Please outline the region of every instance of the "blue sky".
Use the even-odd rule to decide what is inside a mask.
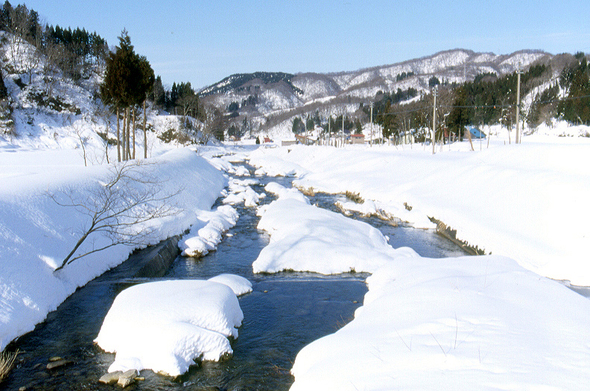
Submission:
[[[161,76],[165,86],[177,82],[190,82],[194,88],[204,87],[233,74],[259,71],[306,72],[338,72],[394,63],[430,55],[443,50],[462,48],[499,54],[508,54],[521,49],[540,49],[554,54],[561,53],[590,52],[590,0],[525,1],[513,0],[480,1],[470,0],[454,1],[322,0],[304,1],[284,0],[278,1],[180,0],[168,2],[145,0],[26,0],[27,8],[37,11],[45,23],[67,27],[82,27],[105,38],[114,47],[123,28],[127,29],[137,53],[146,56],[156,74]]]

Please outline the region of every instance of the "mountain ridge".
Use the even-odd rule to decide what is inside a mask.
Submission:
[[[254,129],[267,130],[272,134],[272,128],[278,126],[285,128],[287,120],[295,116],[308,115],[316,111],[325,116],[335,113],[351,115],[358,110],[359,105],[371,102],[379,92],[391,93],[400,90],[414,89],[420,94],[430,93],[432,81],[445,84],[462,83],[473,80],[478,74],[493,73],[499,77],[514,72],[520,67],[524,70],[537,61],[549,61],[555,56],[540,50],[521,50],[508,54],[497,55],[489,52],[477,52],[467,49],[452,49],[438,52],[432,55],[391,64],[369,67],[356,70],[327,73],[305,72],[292,74],[280,72],[257,72],[249,74],[235,74],[201,90],[200,94],[205,102],[217,107],[239,106],[238,110],[232,112],[232,123],[251,121]],[[231,88],[231,83],[236,80],[245,81],[235,88]],[[240,104],[248,100],[256,104]]]

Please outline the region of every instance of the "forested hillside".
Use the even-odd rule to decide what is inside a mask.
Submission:
[[[574,124],[588,124],[583,108],[589,107],[587,56],[582,53],[554,55],[538,51],[522,51],[507,55],[497,55],[457,49],[402,63],[334,74],[317,74],[305,73],[293,75],[258,72],[253,74],[234,75],[200,91],[204,101],[225,108],[230,136],[240,137],[257,131],[284,139],[290,134],[313,130],[318,135],[344,127],[344,131],[348,134],[360,131],[370,120],[370,107],[373,103],[373,122],[382,126],[384,137],[397,136],[411,130],[420,139],[428,137],[432,123],[435,87],[437,92],[437,135],[453,133],[466,126],[501,125],[507,128],[515,127],[518,71],[520,74],[520,127],[530,133],[540,125],[562,120]]]
[[[12,6],[7,0],[0,8],[0,124],[0,140],[11,145],[42,145],[57,148],[74,147],[84,149],[89,145],[100,146],[105,155],[95,161],[109,160],[109,153],[130,143],[128,151],[134,150],[135,146],[142,147],[144,153],[158,143],[185,143],[206,142],[212,136],[215,125],[218,138],[224,137],[219,121],[213,122],[215,110],[200,105],[198,97],[188,82],[173,83],[172,88],[163,86],[160,76],[154,77],[148,59],[135,52],[128,33],[123,29],[117,47],[110,49],[105,39],[95,32],[89,32],[79,27],[73,28],[41,24],[38,13],[22,5]],[[116,78],[106,78],[109,65],[120,65]],[[133,142],[117,143],[117,139],[133,135]],[[135,80],[139,74],[144,81]]]

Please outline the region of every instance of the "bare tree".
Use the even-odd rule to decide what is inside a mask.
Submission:
[[[72,208],[90,218],[88,225],[84,227],[77,242],[55,271],[62,269],[67,265],[85,256],[120,244],[132,246],[145,245],[156,229],[150,224],[152,220],[174,215],[179,210],[169,201],[182,190],[171,193],[165,193],[162,189],[162,183],[149,173],[149,166],[156,163],[143,161],[127,161],[113,166],[106,183],[99,183],[91,190],[84,194],[76,193],[71,189],[55,194],[49,194],[50,198],[60,206]],[[100,232],[108,238],[108,243],[78,252],[82,244]]]
[[[76,122],[72,123],[71,119],[69,119],[70,123],[74,130],[74,132],[78,140],[83,153],[84,165],[87,166],[87,152],[86,148],[88,141],[88,137],[83,134],[84,132],[82,126],[78,123]]]

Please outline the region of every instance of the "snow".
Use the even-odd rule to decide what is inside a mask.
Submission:
[[[296,381],[290,390],[451,390],[546,389],[575,390],[590,380],[590,369],[587,364],[590,353],[589,339],[590,301],[559,284],[524,269],[508,258],[496,256],[481,256],[439,260],[416,257],[392,260],[367,279],[369,290],[353,321],[335,333],[314,341],[299,352],[292,369]]]
[[[256,193],[251,187],[251,185],[256,185],[258,181],[250,179],[241,180],[235,179],[230,179],[229,186],[230,194],[221,201],[224,203],[233,205],[243,203],[246,207],[251,207],[255,206],[265,197],[264,193]]]
[[[253,265],[253,272],[258,273],[262,272],[271,273],[285,270],[302,271],[312,271],[324,274],[334,274],[351,271],[362,272],[372,272],[382,265],[391,257],[415,253],[409,248],[395,250],[389,246],[380,231],[365,223],[349,219],[343,216],[309,204],[308,200],[293,191],[285,191],[276,183],[272,186],[280,197],[264,209],[258,228],[267,231],[271,237],[269,245],[262,250]]]
[[[109,165],[84,166],[77,150],[21,150],[17,152],[2,151],[0,157],[3,175],[0,196],[0,348],[4,348],[11,340],[31,330],[80,286],[127,259],[134,247],[118,245],[77,260],[58,272],[53,272],[80,238],[82,228],[88,226],[90,217],[76,208],[60,206],[47,195],[52,194],[62,201],[67,193],[77,200],[86,200],[89,204],[96,201],[98,185],[111,175]],[[152,234],[142,246],[148,245],[181,233],[197,221],[201,212],[209,210],[227,182],[223,175],[192,150],[180,149],[170,151],[147,161],[152,163],[137,168],[145,177],[157,180],[163,194],[177,194],[167,202],[177,211],[173,216],[166,216],[151,222]],[[80,247],[79,253],[111,242],[106,233],[96,233]]]
[[[219,283],[230,287],[237,297],[251,292],[252,292],[252,283],[245,278],[237,275],[229,274],[222,274],[211,278],[207,281]]]
[[[253,264],[253,272],[306,271],[328,274],[347,272],[352,270],[372,273],[367,279],[368,291],[361,306],[355,313],[354,320],[336,332],[313,342],[299,351],[291,371],[296,380],[290,390],[417,390],[576,389],[590,380],[590,368],[586,365],[590,352],[590,301],[560,284],[526,269],[508,257],[496,255],[439,259],[422,258],[410,248],[392,249],[379,231],[366,224],[314,206],[300,192],[272,183],[265,189],[278,195],[278,199],[260,211],[262,215],[258,228],[268,231],[271,240]],[[313,148],[307,147],[302,162],[318,152]],[[360,156],[369,152],[356,150],[356,163],[364,161]]]
[[[95,342],[105,351],[117,353],[115,359],[108,372],[151,369],[155,372],[163,372],[171,376],[177,376],[185,372],[198,359],[216,361],[233,353],[229,338],[237,338],[238,334],[237,328],[242,324],[243,316],[236,295],[230,287],[219,281],[224,281],[243,290],[244,282],[227,275],[210,281],[192,280],[160,281],[141,284],[126,289],[117,296],[105,318]]]
[[[586,201],[590,195],[590,174],[587,168],[587,152],[590,145],[590,138],[526,136],[520,145],[508,144],[508,137],[499,130],[494,128],[489,148],[485,142],[474,141],[475,151],[470,151],[469,142],[458,143],[439,149],[434,156],[432,150],[421,145],[389,146],[350,146],[346,148],[292,146],[287,148],[259,149],[250,155],[250,162],[261,170],[278,175],[296,174],[294,184],[299,187],[332,193],[357,192],[364,200],[372,200],[382,212],[421,227],[434,227],[427,218],[434,217],[457,231],[457,237],[490,253],[511,257],[527,269],[546,277],[562,280],[568,280],[577,285],[590,285],[590,265],[585,260],[590,241],[585,215],[590,217],[590,204]],[[559,126],[551,130],[555,134],[571,132],[570,128]]]
[[[183,256],[196,257],[203,256],[216,249],[222,238],[222,234],[237,223],[239,215],[235,209],[228,205],[223,205],[212,211],[199,211],[197,214],[198,221],[193,224],[189,233],[183,236],[178,245],[181,251]]]
[[[374,201],[370,200],[367,200],[361,203],[357,203],[350,201],[337,201],[336,205],[346,212],[357,212],[363,215],[376,215],[380,213]]]
[[[29,69],[24,75],[7,74],[4,79],[13,103],[14,135],[0,133],[0,349],[34,327],[79,287],[125,260],[133,250],[191,230],[179,244],[187,256],[212,251],[239,216],[231,205],[256,206],[264,195],[251,189],[259,183],[245,168],[233,164],[248,159],[257,169],[255,175],[292,176],[297,187],[333,193],[356,192],[366,201],[362,204],[340,203],[343,209],[394,217],[416,227],[433,229],[432,216],[457,230],[458,237],[494,255],[433,260],[419,257],[411,248],[393,249],[378,229],[311,205],[302,192],[271,183],[264,189],[279,199],[258,209],[260,228],[270,233],[270,242],[252,266],[255,272],[298,270],[324,273],[369,272],[368,291],[351,324],[305,347],[298,355],[292,370],[296,380],[293,389],[578,389],[590,380],[587,362],[590,355],[590,302],[552,279],[590,286],[590,265],[587,261],[590,185],[588,128],[555,122],[526,132],[522,145],[511,145],[509,133],[496,127],[483,129],[492,141],[474,141],[474,152],[467,141],[436,148],[436,155],[424,145],[261,148],[250,154],[244,149],[223,146],[174,149],[158,140],[158,133],[178,126],[179,117],[149,115],[155,131],[148,133],[148,160],[133,169],[149,182],[132,184],[129,191],[140,191],[152,181],[174,212],[134,228],[154,230],[134,246],[117,245],[79,259],[55,272],[91,220],[81,208],[60,206],[57,202],[83,200],[91,204],[99,201],[99,191],[113,173],[114,147],[105,152],[105,143],[97,134],[113,127],[92,97],[96,89],[96,73],[78,87],[59,74],[52,74],[54,94],[75,107],[61,112],[36,104],[27,96],[48,90],[42,75],[43,57],[36,65],[25,62],[31,48],[24,43],[20,55],[5,50],[3,60],[13,67],[20,64]],[[134,286],[119,294],[96,340],[105,350],[118,352],[110,370],[150,368],[173,375],[183,373],[196,359],[219,360],[232,352],[229,338],[235,338],[243,317],[236,296],[252,291],[251,283],[239,276],[221,275],[206,281],[161,281]],[[431,58],[404,63],[400,67],[434,72],[465,63],[465,51],[450,51]],[[518,53],[497,64],[501,56],[479,54],[480,69],[509,70],[537,59],[542,53]],[[326,77],[334,92],[373,77],[371,69]],[[304,104],[303,98],[267,91],[266,113]],[[98,232],[78,250],[78,254],[111,243],[108,236]],[[289,132],[289,118],[266,131],[283,135]],[[358,109],[357,103],[332,107],[349,112]],[[305,83],[317,93],[323,84],[311,79]],[[138,155],[143,157],[143,135],[138,134]],[[226,204],[210,210],[221,194]],[[15,83],[20,76],[27,85],[22,89]],[[228,180],[228,173],[243,178]]]

